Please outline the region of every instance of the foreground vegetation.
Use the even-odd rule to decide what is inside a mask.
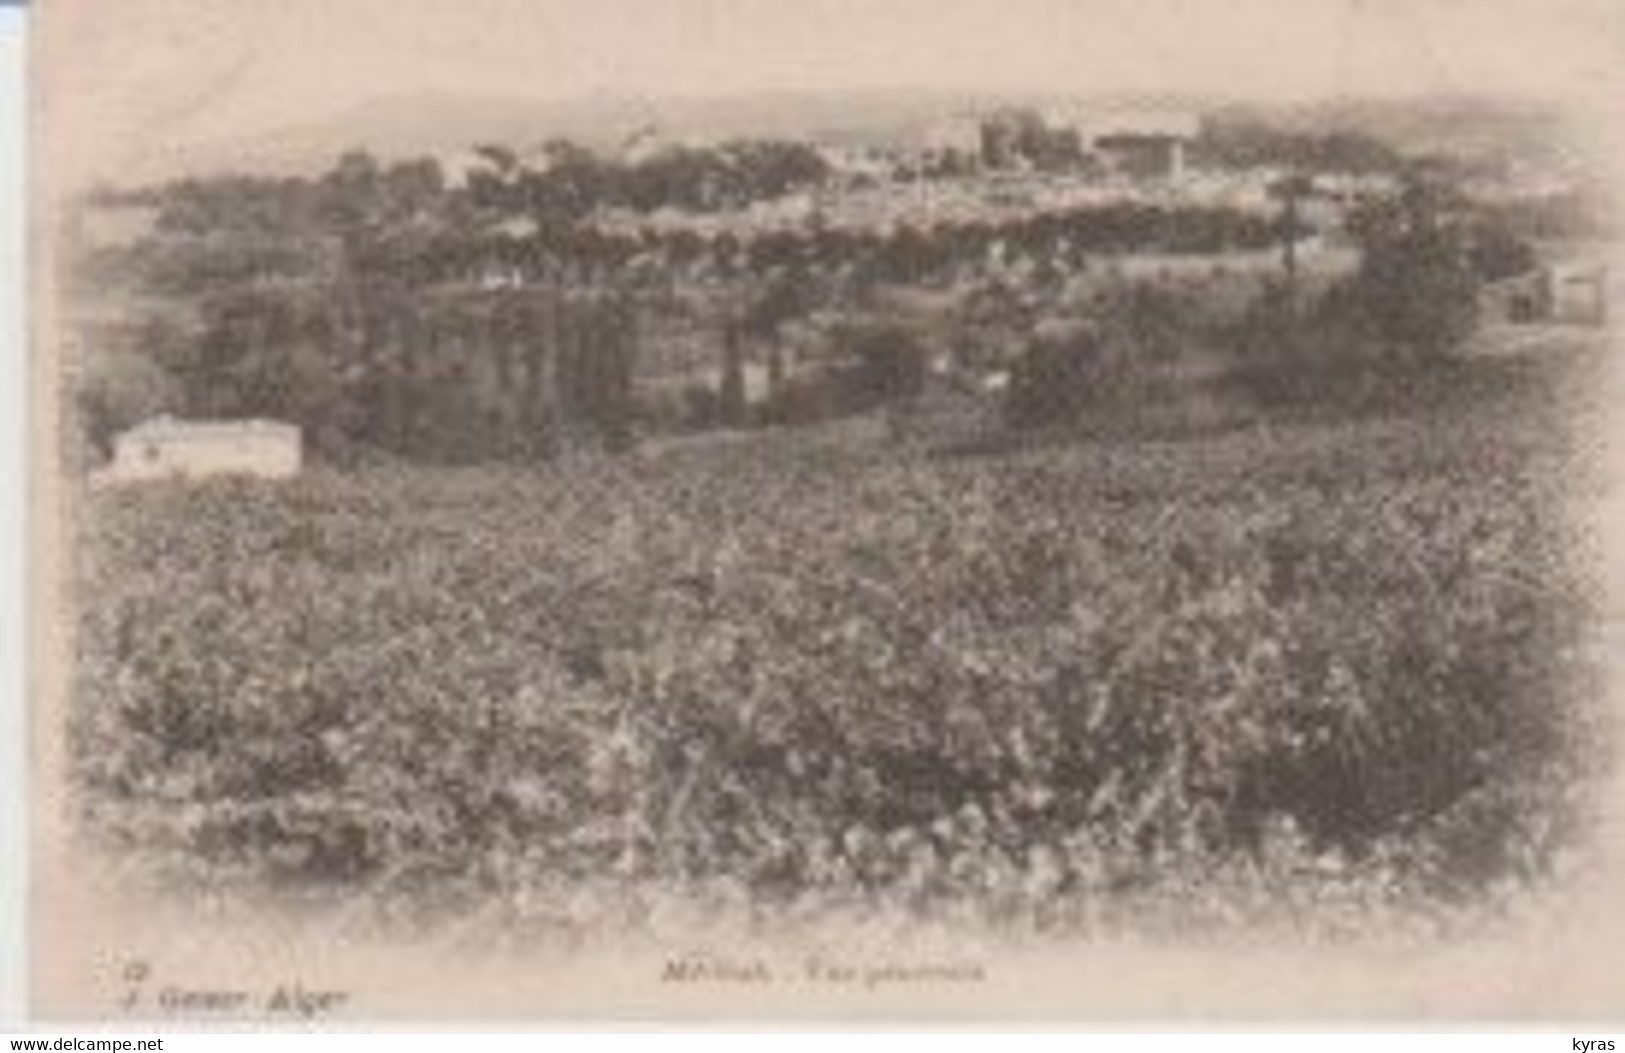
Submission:
[[[1583,655],[1590,608],[1584,538],[1565,515],[1575,460],[1552,415],[1504,403],[1435,416],[1255,428],[1197,441],[1070,440],[992,456],[945,458],[865,440],[862,423],[516,469],[313,475],[285,486],[220,483],[97,493],[88,512],[72,758],[85,831],[164,887],[340,905],[385,924],[480,916],[496,931],[554,938],[649,922],[666,904],[725,909],[773,922],[855,911],[1075,934],[1286,919],[1347,931],[1386,911],[1432,923],[1466,919],[1548,882],[1580,845],[1599,735]]]

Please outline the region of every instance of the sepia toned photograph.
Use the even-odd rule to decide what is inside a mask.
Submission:
[[[1618,359],[1614,333],[1625,12],[1606,0],[392,0],[39,0],[33,63],[32,997],[44,1017],[200,1023],[830,1020],[1406,1023],[1625,1017],[1619,706]]]

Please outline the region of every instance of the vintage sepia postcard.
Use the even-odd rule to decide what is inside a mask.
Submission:
[[[1620,779],[1625,520],[1616,462],[1621,363],[1615,336],[1625,7],[1599,0],[37,0],[32,61],[33,577],[30,906],[33,1009],[42,1019],[305,1026],[914,1020],[961,1025],[1420,1027],[1625,1018],[1625,806]]]

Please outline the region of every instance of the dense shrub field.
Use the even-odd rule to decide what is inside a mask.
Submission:
[[[166,887],[342,907],[371,925],[483,918],[493,931],[558,938],[648,923],[673,903],[771,922],[855,912],[1064,935],[1231,926],[1266,919],[1350,932],[1383,915],[1450,925],[1552,880],[1578,848],[1600,730],[1588,694],[1585,539],[1565,516],[1570,454],[1535,422],[1488,414],[1245,431],[1196,442],[1078,442],[990,457],[936,458],[824,432],[768,434],[520,470],[315,473],[289,484],[164,485],[89,496],[71,759],[85,834]]]

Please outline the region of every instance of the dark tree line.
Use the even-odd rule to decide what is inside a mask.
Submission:
[[[1242,119],[1209,119],[1193,146],[1192,161],[1232,168],[1274,167],[1304,172],[1336,172],[1370,174],[1394,174],[1403,170],[1408,162],[1402,154],[1378,138],[1358,132],[1338,131],[1307,133],[1284,130],[1261,122]]]
[[[584,173],[604,163],[579,148],[554,146],[558,167],[532,173],[496,148],[465,189],[449,190],[432,160],[383,166],[364,154],[351,154],[318,180],[238,178],[181,181],[153,192],[159,211],[155,235],[89,261],[97,281],[123,280],[160,294],[185,298],[242,282],[275,279],[328,281],[341,274],[413,285],[477,282],[495,273],[530,282],[583,282],[696,277],[740,278],[784,268],[846,273],[860,281],[918,282],[985,267],[993,260],[1072,269],[1087,266],[1091,257],[1131,252],[1214,253],[1268,248],[1284,234],[1275,217],[1231,208],[1114,203],[1013,218],[896,225],[890,228],[850,228],[814,223],[798,228],[706,233],[686,228],[604,229],[594,219],[596,177]],[[793,163],[761,161],[762,170],[790,179]]]
[[[633,392],[643,322],[671,308],[673,289],[721,290],[736,303],[711,318],[723,382],[706,417],[721,423],[746,423],[744,364],[762,355],[783,381],[778,339],[785,324],[823,306],[857,314],[879,286],[931,284],[968,290],[1008,283],[1053,299],[1064,278],[1114,254],[1149,251],[1218,254],[1288,244],[1307,229],[1290,218],[1222,208],[1121,202],[1008,219],[851,229],[813,222],[796,229],[705,233],[687,228],[606,229],[595,221],[601,205],[670,203],[697,188],[734,186],[724,194],[775,194],[820,175],[796,144],[742,143],[720,152],[668,151],[635,165],[612,163],[569,143],[553,143],[542,168],[527,167],[513,152],[491,146],[465,188],[450,188],[433,160],[387,164],[354,152],[318,179],[229,178],[181,181],[143,194],[158,211],[153,234],[86,262],[89,283],[120,282],[188,306],[197,324],[132,338],[181,392],[178,410],[199,415],[267,415],[298,421],[329,452],[371,447],[415,457],[464,459],[542,454],[573,436],[620,447],[631,440],[639,412]],[[1273,362],[1307,357],[1281,348],[1380,347],[1410,361],[1438,356],[1466,332],[1478,283],[1527,269],[1533,257],[1520,239],[1434,188],[1415,181],[1399,198],[1371,203],[1350,223],[1364,250],[1359,273],[1302,312],[1291,294],[1266,296],[1231,345],[1270,348]],[[1019,359],[1010,396],[1013,421],[1050,421],[1088,403],[1077,392],[1118,390],[1116,381],[1215,335],[1143,289],[1095,308],[1095,332],[1008,349],[999,360]],[[845,338],[840,406],[912,397],[918,390],[927,348],[918,335],[884,327]],[[982,326],[971,303],[929,349],[973,357],[1029,326]],[[87,417],[103,433],[130,419],[106,384],[85,393]],[[814,412],[804,408],[772,411],[787,419]]]
[[[1033,337],[1017,356],[1006,406],[1008,421],[1019,428],[1077,424],[1111,405],[1156,398],[1160,367],[1190,348],[1213,347],[1234,355],[1238,364],[1230,381],[1266,408],[1286,406],[1317,412],[1413,405],[1448,386],[1461,367],[1454,355],[1475,326],[1481,284],[1526,271],[1536,263],[1532,248],[1497,219],[1468,203],[1445,183],[1418,175],[1406,179],[1397,195],[1367,202],[1350,217],[1348,226],[1362,252],[1355,272],[1316,292],[1298,288],[1290,270],[1271,280],[1238,318],[1214,324],[1171,292],[1151,286],[1127,287],[1096,310],[1091,324],[1068,332]]]
[[[338,463],[375,453],[426,461],[457,462],[548,456],[567,444],[596,444],[619,450],[632,441],[633,379],[638,351],[637,304],[616,291],[535,289],[493,295],[470,291],[431,293],[378,282],[348,282],[325,286],[243,286],[216,291],[197,304],[199,322],[195,334],[161,333],[142,348],[173,382],[168,409],[199,417],[267,417],[298,422],[315,452]],[[125,403],[103,385],[90,385],[78,393],[92,442],[104,448],[112,433],[155,407]]]

